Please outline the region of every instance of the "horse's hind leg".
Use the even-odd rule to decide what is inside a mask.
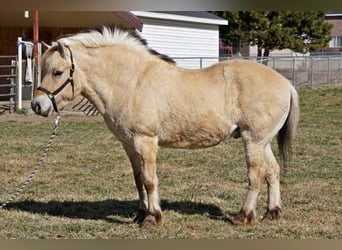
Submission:
[[[257,199],[263,180],[265,176],[264,155],[264,145],[257,143],[253,143],[248,140],[244,140],[248,174],[248,182],[249,182],[247,194],[245,200],[241,209],[237,216],[233,220],[232,222],[237,225],[242,224],[253,224],[256,219],[256,209]]]
[[[140,211],[138,215],[137,221],[141,223],[142,226],[151,225],[157,225],[161,224],[161,219],[162,215],[161,210],[159,203],[158,186],[158,181],[156,173],[156,159],[158,148],[158,142],[157,138],[144,136],[136,136],[134,139],[134,149],[129,150],[131,155],[130,158],[133,166],[136,185],[138,189],[140,201]]]
[[[280,168],[272,152],[270,142],[265,148],[265,152],[266,174],[266,179],[268,187],[268,206],[267,211],[264,217],[264,219],[280,219],[281,207],[280,184]]]

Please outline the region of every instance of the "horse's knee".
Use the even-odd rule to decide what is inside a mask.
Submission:
[[[148,177],[144,176],[143,181],[144,186],[148,194],[151,193],[152,193],[156,190],[158,183],[158,181],[157,176],[152,177]]]

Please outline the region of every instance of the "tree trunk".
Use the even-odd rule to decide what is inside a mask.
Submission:
[[[259,45],[257,45],[257,62],[261,62],[262,56],[262,47]]]
[[[266,48],[265,49],[263,55],[263,59],[262,63],[265,65],[269,64],[268,63],[268,59],[270,51],[270,49]]]

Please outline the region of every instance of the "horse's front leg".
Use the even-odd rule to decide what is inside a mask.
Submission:
[[[140,210],[137,220],[141,223],[142,226],[153,225],[157,225],[161,224],[162,212],[159,204],[158,185],[158,181],[156,173],[156,159],[158,148],[158,137],[138,136],[134,137],[133,148],[130,149],[130,157],[134,172],[135,179],[139,194],[140,200],[140,207],[144,211]]]
[[[138,191],[139,197],[139,209],[138,213],[134,219],[134,222],[141,223],[143,222],[146,217],[146,215],[148,208],[148,204],[146,191],[144,187],[142,173],[142,167],[141,163],[140,158],[133,145],[125,144],[123,142],[123,146],[130,161],[133,169],[135,183]]]

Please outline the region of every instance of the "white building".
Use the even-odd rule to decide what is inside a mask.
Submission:
[[[149,46],[160,53],[165,54],[175,59],[178,66],[186,68],[193,68],[206,67],[214,63],[218,62],[219,52],[219,25],[227,25],[228,21],[208,12],[202,11],[176,11],[162,12],[130,11],[140,19],[143,24],[141,34],[147,41]],[[201,61],[199,57],[205,58]]]

